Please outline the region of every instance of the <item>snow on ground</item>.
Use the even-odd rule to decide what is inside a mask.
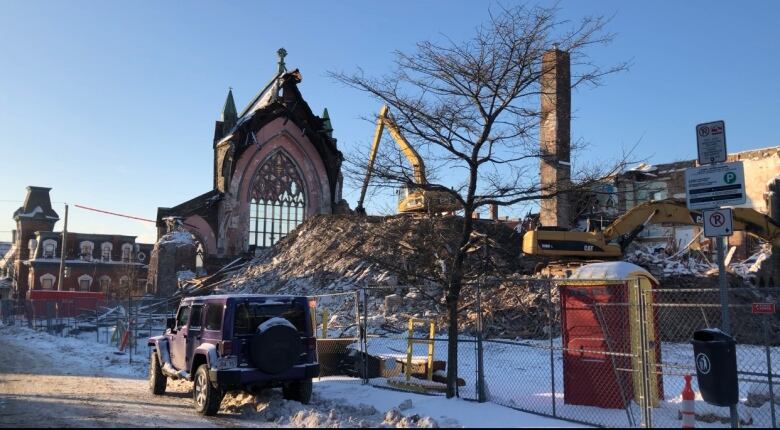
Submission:
[[[572,423],[533,415],[490,403],[482,404],[459,399],[446,399],[440,396],[431,396],[389,390],[361,384],[360,380],[349,378],[324,378],[315,380],[312,405],[306,405],[283,399],[280,390],[266,390],[258,395],[239,392],[228,393],[223,401],[220,416],[237,419],[236,425],[246,425],[256,421],[258,425],[302,427],[518,427],[574,427]],[[139,353],[132,364],[128,363],[128,355],[115,355],[116,347],[96,342],[96,335],[77,337],[59,337],[17,325],[0,327],[0,335],[7,344],[43,356],[41,359],[59,363],[58,371],[64,374],[103,378],[118,377],[136,380],[145,386],[148,356]],[[176,392],[188,392],[190,384],[183,381],[170,381],[169,388]],[[90,383],[84,382],[85,395],[90,391]],[[120,398],[124,393],[118,392]]]
[[[629,426],[626,410],[565,404],[561,342],[560,337],[551,343],[555,351],[552,357],[555,383],[552,390],[550,341],[484,341],[485,380],[490,402],[552,416],[554,397],[556,417],[586,422],[609,427]],[[696,425],[704,427],[728,427],[729,408],[710,406],[702,400],[696,383],[692,345],[685,343],[663,343],[661,354],[664,365],[662,378],[665,396],[659,407],[653,409],[653,425],[661,427],[677,427],[682,424],[678,416],[684,384],[683,374],[693,374],[693,388],[697,393],[696,411],[699,418]],[[771,427],[771,412],[766,377],[741,375],[740,380],[740,403],[737,408],[744,426]],[[476,352],[474,343],[464,342],[459,344],[459,375],[467,384],[459,389],[462,398],[476,399]],[[368,338],[368,353],[374,356],[406,360],[407,338],[400,336],[396,338]],[[766,350],[760,346],[738,345],[737,349],[739,370],[766,374]],[[434,353],[435,360],[446,360],[446,339],[436,339]],[[773,374],[780,373],[780,348],[775,347],[771,349]],[[426,360],[427,345],[419,344],[414,346],[414,360]],[[640,407],[632,401],[631,413],[637,426],[641,422]],[[774,389],[776,398],[780,402],[780,384],[775,384]],[[377,377],[371,384],[384,385],[384,381]],[[775,405],[776,415],[780,418],[780,405]]]
[[[116,354],[117,347],[95,342],[94,333],[91,341],[73,337],[59,337],[18,325],[0,327],[0,333],[8,342],[27,349],[32,349],[48,358],[56,358],[68,374],[97,376],[98,375],[126,377],[145,377],[147,369],[146,359],[136,361],[130,366],[127,354]]]

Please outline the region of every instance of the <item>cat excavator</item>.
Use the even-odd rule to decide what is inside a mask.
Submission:
[[[669,199],[660,201],[652,201],[634,207],[601,231],[572,231],[556,227],[541,227],[535,230],[526,232],[523,237],[522,250],[525,255],[544,256],[560,260],[593,259],[620,259],[627,247],[648,224],[673,224],[703,226],[702,212],[688,209],[682,200]],[[768,216],[753,209],[733,207],[733,228],[737,231],[743,231],[780,247],[780,224]]]
[[[366,214],[363,204],[383,131],[386,127],[390,135],[399,147],[412,166],[414,182],[421,186],[412,186],[404,185],[398,191],[398,200],[397,213],[423,213],[432,214],[455,211],[461,209],[461,205],[453,195],[445,191],[425,189],[421,187],[428,184],[425,172],[425,166],[421,157],[403,136],[389,112],[389,108],[385,104],[380,110],[373,139],[366,173],[356,210],[360,214]]]

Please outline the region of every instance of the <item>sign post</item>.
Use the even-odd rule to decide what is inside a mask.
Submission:
[[[719,271],[720,297],[722,308],[722,325],[721,329],[726,333],[730,333],[730,314],[728,310],[728,298],[727,283],[725,263],[725,250],[723,238],[733,235],[733,211],[729,208],[722,208],[720,209],[704,210],[702,213],[704,224],[704,236],[716,239],[716,244],[717,256]]]
[[[744,168],[741,162],[725,163],[727,159],[725,132],[725,124],[722,120],[696,125],[698,160],[701,167],[690,168],[685,170],[686,198],[687,207],[692,210],[702,210],[705,237],[712,237],[716,241],[722,321],[721,330],[728,335],[731,331],[727,277],[725,262],[724,237],[732,236],[733,230],[732,210],[720,208],[726,205],[738,205],[746,203]],[[731,428],[738,428],[739,422],[736,405],[730,405]]]

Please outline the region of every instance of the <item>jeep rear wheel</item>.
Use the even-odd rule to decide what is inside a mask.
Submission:
[[[307,380],[304,380],[288,383],[283,386],[283,397],[288,400],[294,400],[304,404],[308,404],[310,403],[313,387],[311,378]]]
[[[222,391],[214,387],[211,383],[207,364],[203,364],[197,368],[194,380],[193,397],[196,411],[202,415],[213,416],[218,412],[223,395]]]
[[[161,395],[165,393],[167,382],[167,377],[162,372],[158,356],[156,352],[152,350],[149,363],[149,387],[152,394]]]

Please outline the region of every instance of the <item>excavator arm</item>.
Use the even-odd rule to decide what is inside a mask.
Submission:
[[[368,185],[371,177],[378,148],[385,123],[384,118],[388,107],[384,105],[377,120],[376,126],[368,161],[366,173],[362,187],[361,192],[356,209],[357,213],[365,214],[365,209],[363,205]]]
[[[413,170],[414,179],[416,184],[423,185],[427,184],[427,179],[425,173],[425,166],[421,157],[402,135],[398,127],[390,115],[389,110],[387,106],[383,106],[380,112],[380,118],[384,123],[389,133],[393,139],[400,148],[405,157],[409,160]]]
[[[657,202],[648,202],[635,207],[630,210],[616,220],[603,231],[604,239],[608,242],[618,240],[622,248],[626,247],[647,224],[660,224],[703,225],[703,220],[701,212],[688,209],[684,201],[676,200],[666,200]],[[733,228],[737,231],[743,231],[769,242],[780,245],[780,225],[768,216],[750,208],[733,208]]]
[[[426,185],[427,181],[424,162],[417,152],[402,135],[400,130],[395,122],[390,115],[388,106],[384,105],[381,109],[378,117],[368,162],[367,169],[356,209],[358,213],[364,214],[365,212],[363,205],[367,189],[373,170],[374,164],[382,134],[385,128],[404,154],[411,164],[415,183],[419,185]],[[448,202],[445,205],[448,209],[452,204]],[[420,202],[423,201],[420,194]]]
[[[625,249],[648,224],[670,224],[703,226],[702,212],[689,210],[684,201],[674,200],[666,200],[657,202],[648,202],[632,208],[602,231],[592,232],[564,231],[549,228],[526,232],[523,238],[523,252],[530,255],[543,255],[557,257],[599,258],[619,258]],[[735,231],[743,231],[771,243],[776,246],[780,246],[780,224],[766,215],[750,208],[733,208],[733,227]]]

